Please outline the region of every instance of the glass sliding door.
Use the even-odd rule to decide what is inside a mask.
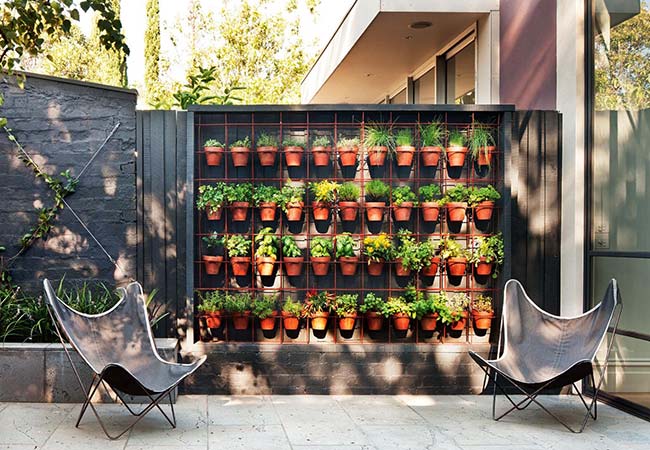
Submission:
[[[447,103],[452,104],[475,104],[476,71],[475,66],[476,53],[475,46],[475,40],[473,39],[466,45],[457,47],[447,54],[446,69],[446,93]]]

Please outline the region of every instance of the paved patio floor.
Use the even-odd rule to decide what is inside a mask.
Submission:
[[[172,430],[158,412],[152,412],[127,436],[118,441],[107,441],[91,413],[86,416],[79,430],[73,426],[80,407],[74,404],[0,404],[0,449],[102,449],[263,449],[365,449],[516,449],[521,450],[544,449],[650,449],[650,423],[644,421],[604,405],[599,405],[599,418],[580,435],[571,434],[535,407],[497,422],[490,420],[491,398],[484,396],[181,396],[176,406],[178,429]],[[577,397],[542,397],[560,416],[576,418],[582,411]],[[99,405],[100,413],[111,414],[110,424],[114,426],[124,425],[131,419],[119,405]]]

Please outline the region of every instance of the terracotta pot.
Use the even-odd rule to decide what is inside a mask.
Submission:
[[[477,161],[479,166],[487,166],[491,165],[492,155],[495,150],[495,146],[488,146],[486,147],[480,148]],[[486,149],[487,147],[487,151],[486,153]]]
[[[259,320],[261,330],[268,331],[270,331],[274,329],[276,324],[276,320],[277,312],[274,311],[271,316],[264,318]]]
[[[476,205],[474,209],[474,216],[475,220],[486,221],[492,218],[495,202],[491,201],[483,201]]]
[[[249,202],[232,202],[230,205],[232,220],[235,221],[246,221],[249,206]]]
[[[204,262],[205,266],[205,270],[206,274],[211,275],[217,275],[219,272],[224,258],[223,256],[219,256],[203,255],[202,258]]]
[[[311,262],[314,275],[321,276],[326,276],[329,271],[329,264],[331,260],[331,256],[327,256],[323,257],[311,257]]]
[[[330,207],[329,203],[321,202],[312,202],[312,211],[314,220],[319,221],[325,221],[329,219]]]
[[[287,204],[287,212],[286,210],[287,221],[291,222],[300,221],[302,217],[302,213],[304,206],[304,202],[293,202]]]
[[[399,331],[404,331],[409,329],[410,319],[408,315],[404,313],[399,313],[392,316],[394,328]]]
[[[424,315],[420,320],[420,323],[422,330],[427,331],[433,331],[436,329],[437,321],[439,316],[438,313],[432,313]]]
[[[476,310],[472,310],[472,318],[475,328],[479,330],[486,330],[491,328],[491,323],[494,316],[494,312],[481,312]]]
[[[235,330],[244,330],[248,328],[249,324],[250,311],[246,311],[242,313],[232,313],[233,326]]]
[[[359,207],[358,202],[352,201],[339,201],[338,206],[339,204],[339,209],[340,213],[341,221],[346,222],[351,222],[356,220]]]
[[[399,206],[394,204],[392,206],[394,214],[394,220],[400,222],[409,221],[410,219],[413,206],[413,202],[402,202]]]
[[[321,167],[329,165],[330,159],[331,147],[320,146],[316,146],[311,149],[313,161],[314,166]]]
[[[206,160],[206,164],[209,166],[219,166],[222,162],[224,151],[224,147],[205,146],[204,149]]]
[[[232,268],[234,276],[246,276],[250,265],[250,257],[230,257],[230,261]]]
[[[355,325],[356,317],[355,315],[346,315],[344,316],[339,316],[339,328],[343,331],[349,331],[353,330]]]
[[[453,167],[461,167],[464,165],[468,149],[467,147],[447,147],[446,153],[447,157],[448,166]]]
[[[384,317],[380,314],[376,312],[367,312],[365,315],[367,323],[368,329],[371,331],[380,331],[383,327],[383,323]]]
[[[340,160],[340,165],[344,167],[354,166],[356,164],[358,152],[358,146],[351,147],[339,147],[338,152]]]
[[[411,166],[412,164],[415,151],[415,147],[411,146],[398,146],[396,149],[396,157],[398,166]]]
[[[297,330],[299,328],[300,320],[299,318],[294,315],[288,313],[284,311],[282,312],[283,320],[283,325],[284,329],[291,331]]]
[[[316,313],[311,316],[311,328],[318,331],[326,330],[329,314],[329,312],[322,312],[320,313]]]
[[[384,146],[373,146],[368,149],[368,164],[371,166],[380,166],[384,165],[387,154],[388,149]]]
[[[479,262],[475,265],[475,275],[482,276],[489,276],[492,272],[494,263],[490,262],[490,263],[486,262],[486,258],[485,257],[481,257]]]
[[[262,146],[257,148],[257,152],[259,160],[261,166],[273,166],[275,163],[276,156],[278,149],[274,146]]]
[[[221,325],[221,316],[222,312],[221,311],[217,311],[215,312],[209,313],[205,313],[201,316],[205,317],[206,325],[209,328],[219,328]]]
[[[422,217],[424,222],[434,222],[438,221],[440,208],[437,202],[421,202],[422,213]]]
[[[374,276],[380,276],[382,273],[384,265],[383,261],[379,262],[375,261],[369,261],[367,271],[369,275]]]
[[[283,260],[285,267],[285,274],[288,276],[297,276],[301,275],[304,258],[302,257],[284,257]]]
[[[441,147],[433,146],[426,146],[421,148],[420,153],[421,153],[423,165],[426,167],[430,167],[437,166],[439,162],[440,156],[443,151]]]
[[[465,220],[466,215],[467,203],[465,202],[450,202],[446,204],[448,219],[452,222],[461,222]]]
[[[277,206],[277,202],[262,202],[259,204],[260,216],[262,222],[271,222],[275,220]]]
[[[448,275],[453,276],[464,276],[466,272],[467,261],[467,257],[451,257],[446,260],[447,266],[447,271]]]
[[[406,276],[410,276],[411,272],[411,270],[403,266],[401,257],[395,260],[395,272],[397,276],[406,277]]]
[[[231,155],[234,167],[240,167],[247,166],[248,164],[250,152],[250,148],[246,147],[231,147],[230,152],[231,150]]]
[[[289,167],[297,167],[301,166],[304,149],[298,146],[287,146],[289,147],[284,147],[284,149],[286,164]]]
[[[216,209],[211,207],[210,207],[206,209],[207,219],[213,221],[221,220],[223,208],[220,204]]]
[[[340,268],[342,275],[347,276],[351,276],[355,275],[359,258],[357,255],[352,257],[339,257],[339,262]]]
[[[272,276],[276,259],[277,258],[271,257],[257,257],[256,262],[257,270],[260,276]]]
[[[428,267],[424,267],[421,272],[423,276],[432,277],[436,276],[440,262],[440,258],[438,257],[434,257],[431,259],[431,263]]]
[[[461,331],[465,329],[466,325],[467,317],[467,312],[463,311],[461,314],[460,318],[456,321],[452,322],[450,325],[451,330],[457,331]]]
[[[384,202],[366,202],[365,204],[368,220],[370,222],[381,222],[383,219],[385,204]]]

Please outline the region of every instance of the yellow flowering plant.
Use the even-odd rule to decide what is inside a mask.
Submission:
[[[386,233],[382,232],[381,234],[364,238],[363,245],[364,247],[363,252],[367,257],[369,262],[374,262],[389,261],[393,258],[395,250],[393,242]]]

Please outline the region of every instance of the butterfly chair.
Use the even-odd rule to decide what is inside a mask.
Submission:
[[[158,408],[173,428],[177,427],[173,406],[172,393],[182,380],[191,374],[204,363],[206,355],[191,364],[168,363],[159,356],[153,338],[142,288],[136,281],[118,290],[122,298],[114,307],[102,314],[90,315],[75,311],[57,297],[47,278],[44,282],[48,308],[65,351],[80,385],[86,397],[75,425],[77,428],[89,405],[105,434],[112,440],[118,439],[131,429],[153,408]],[[136,419],[125,429],[115,436],[110,434],[91,400],[100,385],[109,385],[128,410]],[[93,372],[92,380],[87,388],[82,380],[64,340],[64,336]],[[148,397],[150,403],[139,412],[135,412],[126,402],[123,394]],[[160,402],[168,396],[171,412],[171,419],[161,407]]]
[[[620,317],[622,306],[616,280],[612,279],[601,303],[589,311],[577,317],[565,318],[549,314],[538,307],[527,295],[521,284],[516,279],[506,282],[497,359],[488,360],[471,351],[470,355],[486,373],[486,378],[493,382],[493,398],[492,411],[493,419],[497,421],[516,410],[522,410],[534,403],[573,433],[583,432],[590,415],[595,421],[597,417],[597,398],[601,386]],[[558,388],[570,385],[574,387],[587,411],[579,429],[573,429],[538,401],[537,396],[546,389]],[[612,335],[600,373],[598,384],[594,381],[594,363],[596,354],[610,327],[616,312],[616,317],[612,331]],[[590,378],[595,391],[589,405],[574,383],[586,378]],[[513,406],[497,417],[496,411],[496,399],[497,389],[501,391]],[[526,398],[517,402],[504,390],[504,385],[514,386],[515,392],[523,394]]]

